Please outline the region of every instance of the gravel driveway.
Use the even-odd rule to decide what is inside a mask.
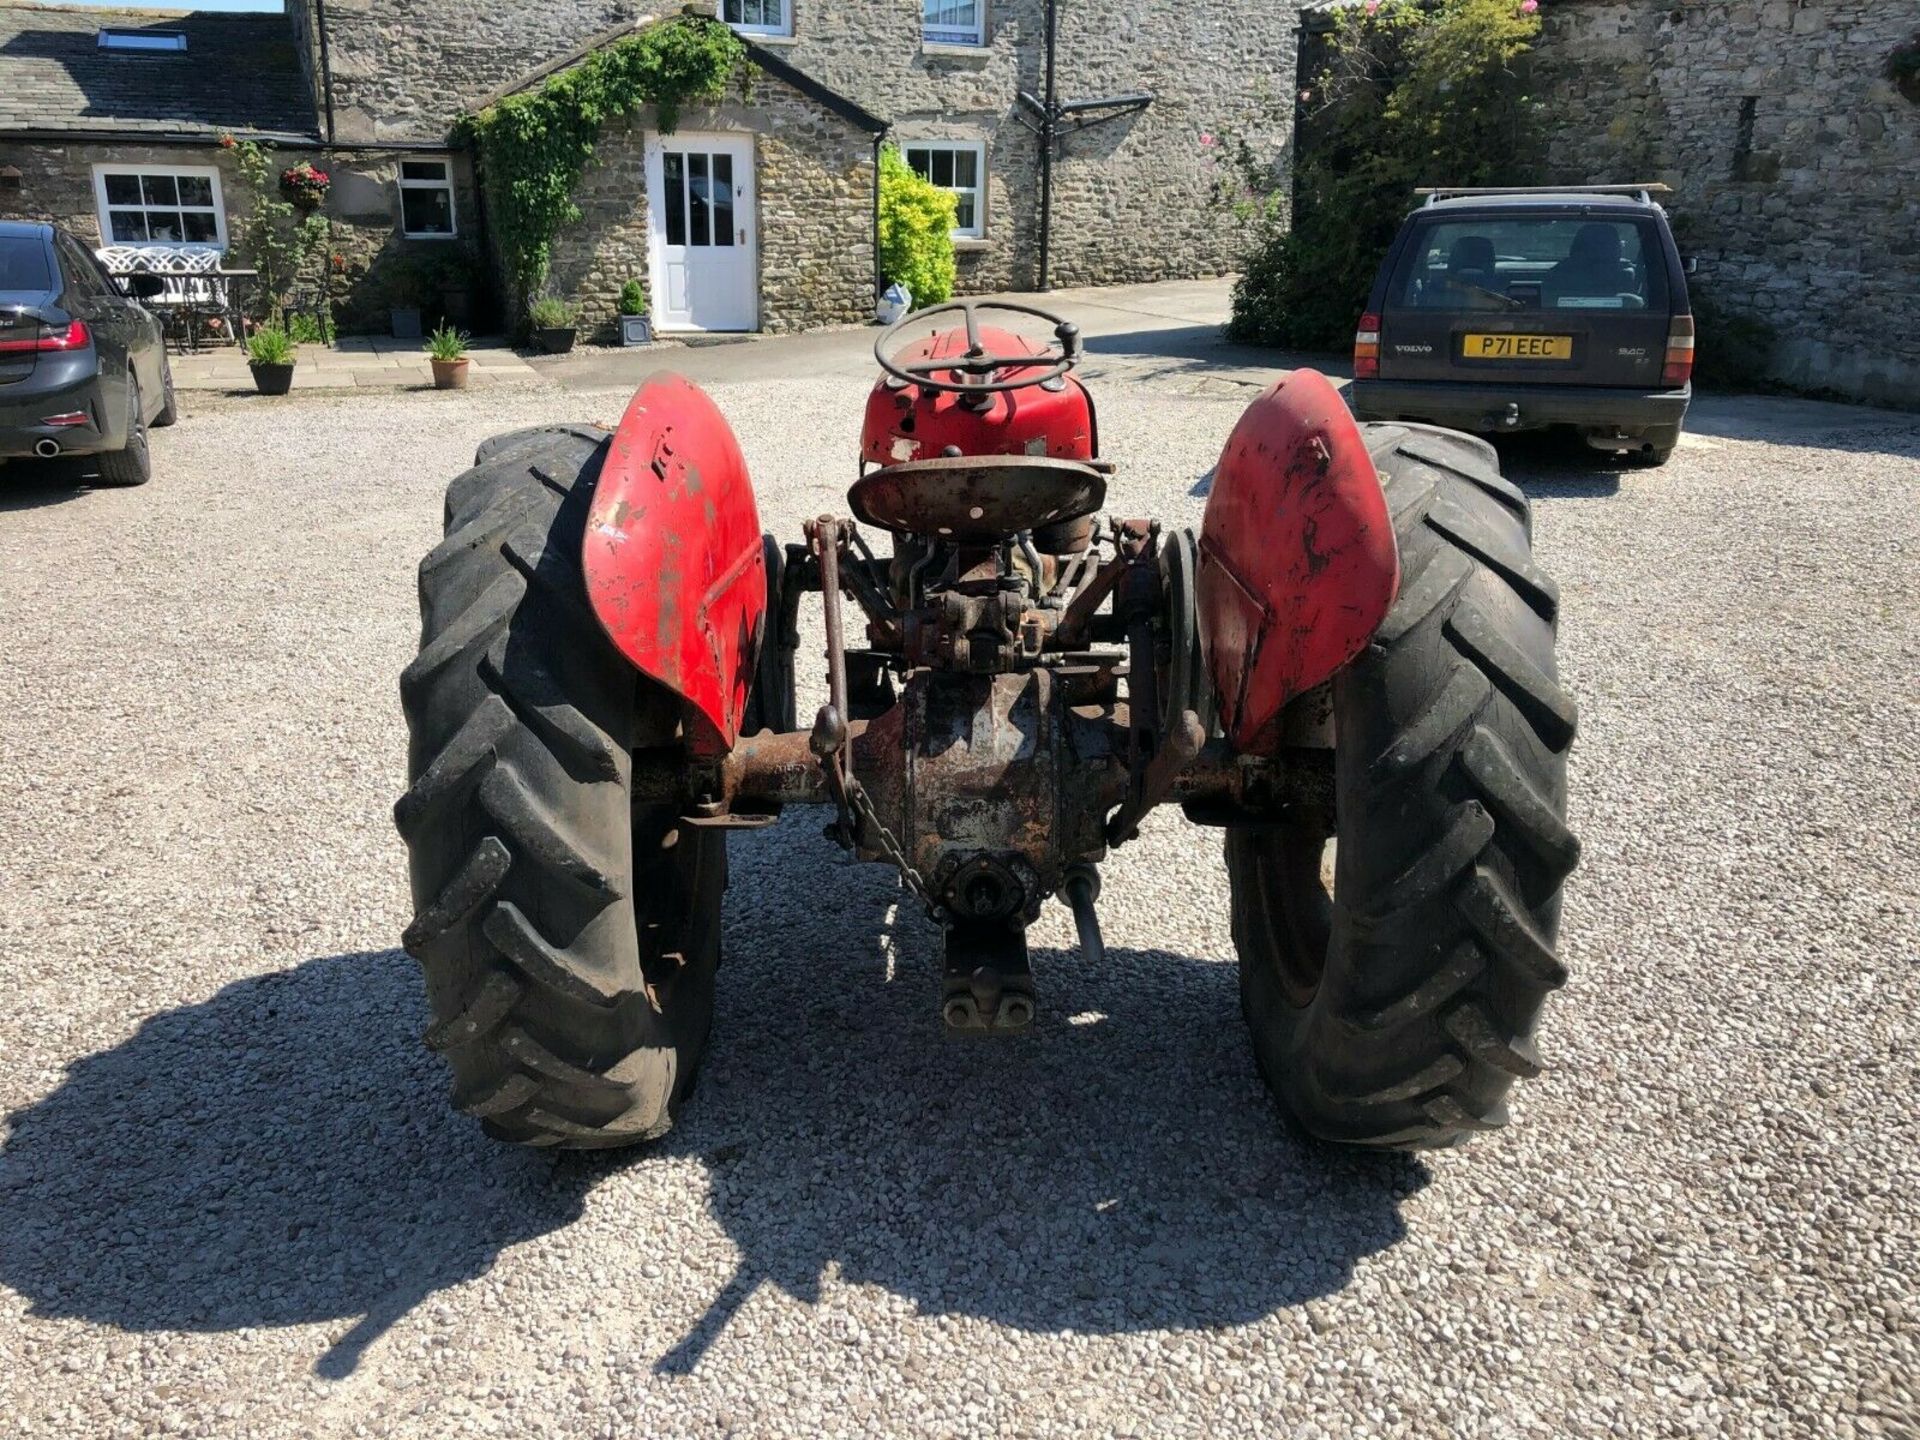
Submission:
[[[1163,815],[1106,870],[1107,969],[1089,969],[1056,908],[1035,937],[1043,1018],[1029,1039],[976,1045],[939,1038],[935,938],[880,869],[848,867],[805,812],[737,844],[715,1047],[687,1122],[654,1152],[618,1159],[506,1151],[447,1110],[415,967],[393,947],[407,916],[402,853],[387,816],[405,767],[395,678],[416,642],[412,565],[437,536],[441,489],[488,432],[552,418],[616,418],[622,400],[535,390],[278,402],[203,400],[153,443],[160,477],[145,490],[74,493],[9,474],[0,482],[0,1102],[0,1434],[47,1436],[1411,1436],[1912,1435],[1920,1432],[1920,942],[1915,795],[1920,794],[1920,423],[1847,416],[1774,429],[1766,406],[1733,407],[1661,472],[1606,473],[1581,457],[1529,450],[1512,467],[1536,496],[1539,551],[1565,587],[1564,669],[1584,709],[1572,800],[1587,859],[1568,889],[1564,952],[1576,978],[1547,1011],[1544,1078],[1519,1088],[1511,1130],[1430,1160],[1333,1155],[1284,1137],[1256,1079],[1239,1016],[1218,839]],[[778,529],[837,505],[851,471],[861,385],[820,379],[719,387]],[[1127,510],[1198,517],[1197,487],[1243,401],[1196,384],[1107,380],[1101,412]]]

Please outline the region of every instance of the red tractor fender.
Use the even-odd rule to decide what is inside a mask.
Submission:
[[[662,373],[642,382],[611,441],[594,491],[583,544],[583,570],[591,608],[611,641],[636,668],[672,691],[684,702],[686,744],[696,756],[724,755],[737,741],[767,611],[767,577],[760,522],[745,462],[735,436],[708,395],[682,376]]]
[[[1397,546],[1383,490],[1361,434],[1337,389],[1317,370],[1289,371],[1249,406],[1228,441],[1212,482],[1198,547],[1197,608],[1203,651],[1218,696],[1222,726],[1235,751],[1251,754],[1271,753],[1279,747],[1278,721],[1286,702],[1328,680],[1366,647],[1396,598],[1400,578]]]

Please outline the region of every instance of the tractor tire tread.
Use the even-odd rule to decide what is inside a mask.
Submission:
[[[1405,454],[1468,483],[1491,497],[1522,523],[1529,539],[1531,535],[1531,503],[1522,488],[1499,473],[1498,453],[1490,442],[1482,438],[1433,427],[1412,427],[1412,432],[1401,448]]]
[[[718,961],[725,836],[681,829],[673,813],[631,808],[627,780],[632,749],[675,745],[679,718],[671,698],[633,670],[592,619],[578,557],[585,517],[608,436],[594,427],[565,426],[518,432],[481,446],[478,464],[449,486],[445,537],[421,565],[422,647],[400,683],[412,737],[411,785],[394,810],[409,851],[418,913],[404,941],[423,969],[434,1020],[423,1039],[453,1067],[453,1104],[497,1137],[531,1145],[594,1148],[635,1143],[665,1133],[689,1088],[711,1016],[711,978]]]
[[[1318,988],[1304,1005],[1289,1001],[1278,976],[1287,921],[1270,838],[1257,831],[1230,833],[1227,848],[1244,1003],[1260,1067],[1288,1119],[1312,1135],[1353,1146],[1444,1149],[1507,1123],[1506,1092],[1543,1069],[1532,1038],[1542,1004],[1568,977],[1554,949],[1561,886],[1580,855],[1564,817],[1566,753],[1577,729],[1577,710],[1553,673],[1558,591],[1531,558],[1526,502],[1499,474],[1491,446],[1426,426],[1364,426],[1396,522],[1405,579],[1394,609],[1367,649],[1334,681],[1339,846],[1331,942]]]

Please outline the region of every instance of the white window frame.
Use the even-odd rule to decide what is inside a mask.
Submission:
[[[440,241],[457,239],[459,230],[457,198],[455,190],[453,163],[450,155],[416,154],[403,153],[396,168],[397,187],[400,193],[397,218],[402,238],[419,241]],[[408,229],[405,208],[405,192],[410,190],[445,190],[448,200],[447,212],[452,227],[445,231],[416,232]],[[443,166],[445,178],[437,180],[407,178],[404,167],[409,163],[434,163]]]
[[[717,0],[716,8],[723,21],[738,33],[751,36],[766,36],[787,37],[793,34],[793,0],[777,0],[781,13],[781,19],[777,25],[752,24],[724,19],[729,0]]]
[[[957,27],[937,25],[928,20],[927,7],[935,0],[922,0],[923,43],[928,45],[978,48],[987,45],[987,20],[988,0],[970,0],[975,9],[976,23],[971,31]]]
[[[223,252],[229,247],[220,171],[212,166],[96,163],[92,167],[98,219],[103,246],[126,245],[172,249],[204,249],[210,246]],[[188,176],[210,179],[216,237],[213,241],[163,240],[119,241],[114,237],[109,209],[169,210],[206,210],[204,206],[148,206],[143,199],[140,207],[108,204],[106,180],[109,175],[142,177],[160,175],[177,178]]]
[[[911,153],[915,151],[971,154],[976,160],[976,184],[972,187],[936,186],[953,194],[970,193],[974,199],[974,223],[970,226],[955,225],[950,234],[957,240],[976,240],[985,238],[988,180],[986,144],[983,140],[937,139],[903,139],[899,142],[903,158],[912,169]]]

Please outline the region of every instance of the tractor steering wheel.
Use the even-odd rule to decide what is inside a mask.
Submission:
[[[933,306],[908,315],[884,332],[875,343],[874,356],[883,372],[902,382],[933,390],[969,394],[991,394],[1042,385],[1065,376],[1078,362],[1081,355],[1079,326],[1038,308],[1006,302],[965,300]],[[887,353],[901,333],[933,317],[956,311],[964,316],[968,342],[966,355],[902,364]],[[987,352],[980,335],[979,311],[1005,311],[1039,318],[1052,324],[1057,343],[1036,354],[996,355]],[[998,371],[1016,369],[1029,372],[1012,379],[991,379]],[[952,380],[935,378],[939,373],[955,371],[978,379]]]

